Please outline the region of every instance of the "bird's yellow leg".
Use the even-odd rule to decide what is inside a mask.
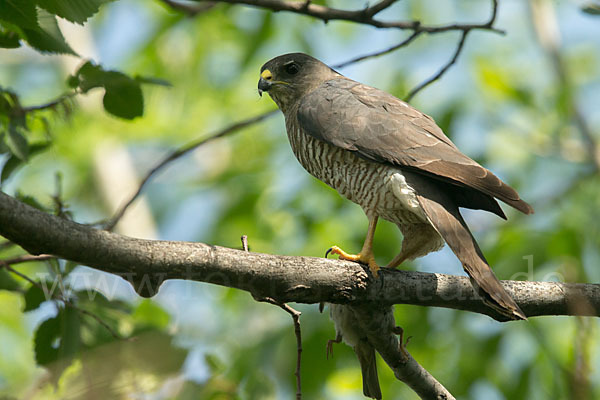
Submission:
[[[359,254],[349,254],[347,253],[337,246],[333,246],[326,252],[326,256],[330,253],[339,255],[340,260],[341,259],[360,262],[368,265],[374,276],[377,277],[379,268],[375,260],[372,247],[376,225],[379,217],[375,216],[369,218],[369,224],[367,233],[363,247]]]

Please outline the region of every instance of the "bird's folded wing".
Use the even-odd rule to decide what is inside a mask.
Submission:
[[[300,126],[307,134],[333,145],[355,152],[358,156],[377,162],[381,162],[411,169],[462,186],[468,187],[497,198],[526,214],[534,213],[532,207],[520,198],[515,190],[503,182],[491,172],[460,152],[429,116],[423,114],[406,103],[383,91],[340,77],[326,82],[302,98],[297,115]]]
[[[409,185],[415,189],[418,201],[429,221],[446,242],[461,262],[465,271],[471,279],[474,286],[482,297],[485,303],[510,319],[526,319],[525,315],[510,295],[506,291],[493,272],[455,204],[445,191],[441,191],[432,183],[431,179],[414,173],[406,173],[405,177]]]

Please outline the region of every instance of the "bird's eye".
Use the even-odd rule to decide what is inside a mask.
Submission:
[[[286,72],[291,75],[294,75],[298,73],[300,68],[298,64],[294,63],[291,63],[284,66]]]

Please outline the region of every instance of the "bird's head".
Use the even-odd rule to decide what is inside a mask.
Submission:
[[[341,75],[318,60],[308,55],[301,53],[291,53],[276,57],[270,60],[262,66],[258,86],[259,96],[264,92],[268,92],[280,109],[284,112],[293,104],[305,95],[326,81]]]

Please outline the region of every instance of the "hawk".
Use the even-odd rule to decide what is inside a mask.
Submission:
[[[401,251],[386,267],[396,267],[402,263],[441,249],[445,242],[461,262],[473,285],[486,303],[508,319],[526,319],[525,315],[495,276],[460,213],[459,207],[485,210],[507,219],[496,198],[526,214],[533,214],[533,208],[519,197],[517,192],[491,172],[460,152],[430,117],[390,94],[347,78],[313,57],[300,53],[292,53],[273,58],[262,66],[258,86],[259,94],[267,91],[284,115],[288,138],[294,154],[302,166],[312,175],[362,207],[369,222],[364,244],[359,254],[349,254],[334,245],[329,251],[343,259],[357,261],[368,265],[375,277],[379,268],[374,257],[372,245],[378,217],[397,224],[403,235]]]

